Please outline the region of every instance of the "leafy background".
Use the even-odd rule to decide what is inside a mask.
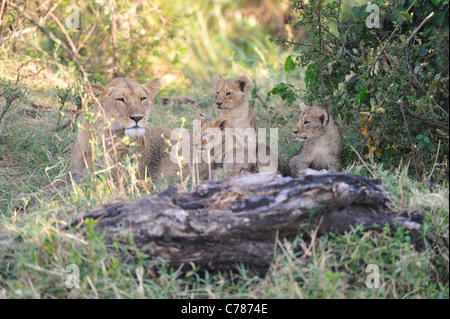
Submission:
[[[346,0],[338,1],[217,0],[79,1],[20,1],[0,0],[0,297],[15,298],[224,298],[448,298],[448,110],[448,0],[371,0],[379,8],[380,28],[367,28],[367,2]],[[410,233],[401,229],[375,233],[358,227],[342,235],[330,234],[310,239],[275,243],[279,249],[266,273],[246,265],[238,265],[234,272],[202,272],[192,263],[188,272],[170,268],[164,260],[152,260],[135,246],[131,237],[109,244],[95,230],[95,222],[88,223],[85,237],[64,228],[64,220],[118,198],[134,199],[166,188],[167,183],[140,185],[132,178],[133,165],[125,162],[129,174],[121,188],[111,184],[101,175],[66,194],[39,194],[37,204],[23,207],[19,194],[36,192],[65,173],[80,118],[89,114],[80,71],[92,82],[105,84],[116,76],[129,76],[145,82],[157,76],[163,78],[163,87],[156,100],[150,121],[151,125],[174,127],[190,123],[197,113],[214,116],[212,77],[216,73],[228,78],[244,74],[251,79],[249,97],[261,127],[279,128],[280,159],[284,164],[300,147],[291,134],[299,115],[298,100],[328,108],[340,126],[344,137],[344,168],[348,172],[381,179],[395,196],[394,205],[425,214],[424,226],[415,246],[410,243]],[[382,273],[380,290],[365,287],[366,264],[378,264]],[[81,273],[80,289],[68,290],[65,285],[66,266],[74,263],[79,265]],[[67,6],[75,3],[81,10],[81,29],[66,28]],[[195,103],[180,102],[185,96]],[[188,185],[178,185],[182,189],[191,190]]]

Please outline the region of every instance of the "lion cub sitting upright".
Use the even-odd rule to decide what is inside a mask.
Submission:
[[[304,176],[309,167],[316,170],[327,169],[337,172],[341,170],[342,136],[338,127],[333,119],[329,114],[327,110],[319,107],[311,107],[301,102],[300,105],[302,112],[298,122],[293,131],[297,140],[304,141],[303,146],[296,155],[291,158],[286,168],[286,174],[296,178],[300,178]]]
[[[219,115],[228,115],[230,119],[229,124],[231,128],[240,128],[244,130],[251,128],[255,129],[255,116],[253,110],[250,105],[247,93],[250,80],[245,76],[241,76],[234,78],[224,79],[220,76],[216,74],[213,79],[214,83],[214,88],[216,92],[215,101]]]
[[[248,161],[248,157],[255,156],[257,154],[249,154],[249,152],[254,153],[257,151],[250,145],[256,145],[256,133],[255,116],[247,95],[250,81],[246,76],[225,79],[216,73],[213,78],[215,93],[215,103],[220,117],[209,119],[203,119],[202,124],[202,129],[213,123],[219,122],[226,126],[227,129],[232,130],[236,135],[236,142],[223,148],[223,151],[236,155],[236,148],[238,148],[246,155],[246,159],[238,162],[237,158],[231,163],[224,164],[223,167],[227,177],[243,175],[258,171],[255,164]],[[218,143],[225,143],[224,139],[220,138]],[[219,125],[215,125],[216,130]],[[223,126],[220,130],[224,131]],[[227,119],[221,121],[219,119]],[[222,158],[219,162],[222,163]]]

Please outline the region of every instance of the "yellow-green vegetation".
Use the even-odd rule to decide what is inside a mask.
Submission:
[[[82,13],[81,29],[61,28],[56,21],[66,22],[65,3],[52,8],[37,1],[28,1],[25,7],[21,1],[10,1],[0,25],[0,297],[13,298],[347,298],[449,298],[449,203],[448,180],[442,178],[428,182],[411,174],[412,164],[365,160],[365,150],[352,148],[355,140],[365,144],[365,136],[355,135],[354,123],[337,114],[336,119],[345,138],[345,171],[382,180],[396,197],[393,204],[411,211],[419,211],[425,216],[423,229],[413,246],[409,233],[401,229],[375,232],[356,227],[345,234],[316,236],[313,230],[308,241],[298,238],[292,242],[273,242],[278,249],[269,268],[263,270],[240,264],[232,271],[203,272],[194,264],[185,272],[172,268],[163,260],[150,259],[135,246],[132,237],[106,243],[104,235],[95,232],[95,221],[86,221],[86,236],[65,227],[67,219],[115,199],[135,199],[149,193],[166,189],[167,183],[141,185],[132,177],[135,167],[130,163],[123,163],[127,174],[122,188],[110,183],[104,174],[90,175],[85,185],[72,185],[68,193],[38,194],[38,203],[24,207],[19,194],[36,192],[66,172],[79,121],[86,113],[82,112],[74,122],[75,114],[84,108],[79,94],[81,85],[79,70],[70,54],[44,31],[51,33],[71,51],[72,44],[77,49],[76,60],[91,81],[104,84],[114,76],[136,77],[142,83],[156,76],[162,77],[163,85],[150,116],[150,125],[176,128],[182,125],[191,131],[195,114],[215,115],[212,77],[215,72],[227,77],[245,74],[251,79],[249,98],[258,120],[258,127],[279,128],[279,158],[284,164],[300,148],[291,133],[300,112],[297,101],[268,93],[279,83],[288,83],[296,88],[294,96],[303,97],[305,68],[297,65],[292,72],[285,72],[287,58],[295,53],[267,40],[280,34],[296,41],[304,35],[290,27],[284,17],[293,14],[285,3],[273,0],[255,1],[156,0],[147,2],[117,1],[77,1]],[[366,266],[375,263],[380,269],[380,289],[366,288]],[[80,268],[80,288],[66,288],[67,267],[73,263]],[[179,96],[185,96],[201,104],[179,103]],[[342,7],[351,14],[354,3],[350,1]],[[437,159],[433,153],[424,153],[431,161]],[[190,186],[179,185],[181,189],[190,190]]]

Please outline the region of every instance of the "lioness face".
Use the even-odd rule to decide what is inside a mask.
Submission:
[[[112,130],[124,130],[125,133],[131,136],[142,136],[145,132],[145,128],[147,125],[151,105],[155,97],[161,86],[160,78],[157,78],[148,83],[141,85],[135,80],[127,78],[119,78],[111,81],[106,88],[96,84],[92,85],[93,93],[99,98],[108,120],[112,118],[115,120],[111,125]]]
[[[223,140],[224,132],[225,128],[229,127],[230,117],[226,115],[210,118],[206,118],[200,114],[197,116],[197,120],[201,120],[201,124],[200,129],[194,132],[194,147],[199,150],[207,147],[210,149],[221,146]]]
[[[309,138],[317,137],[323,134],[326,127],[329,121],[329,114],[325,109],[317,107],[302,107],[303,111],[299,118],[297,125],[294,126],[293,132],[295,136],[298,141],[303,141]]]
[[[215,99],[215,103],[218,110],[221,115],[223,111],[234,109],[233,108],[241,106],[246,100],[246,96],[249,85],[249,80],[246,76],[242,76],[235,78],[224,79],[216,74],[214,77]]]

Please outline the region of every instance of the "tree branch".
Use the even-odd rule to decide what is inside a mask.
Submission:
[[[411,35],[406,41],[406,43],[408,46],[410,42],[418,31],[419,31],[426,22],[428,20],[433,16],[434,16],[434,12],[432,12],[432,13],[428,15],[416,29],[415,28]]]
[[[25,18],[34,24],[41,30],[53,41],[63,48],[69,55],[71,59],[75,64],[77,68],[84,78],[85,74],[77,58],[70,48],[68,48],[66,44],[59,39],[50,31],[44,26],[37,21],[25,11],[21,11],[21,12]],[[13,4],[10,5],[12,6],[18,10],[20,10],[18,7]]]

